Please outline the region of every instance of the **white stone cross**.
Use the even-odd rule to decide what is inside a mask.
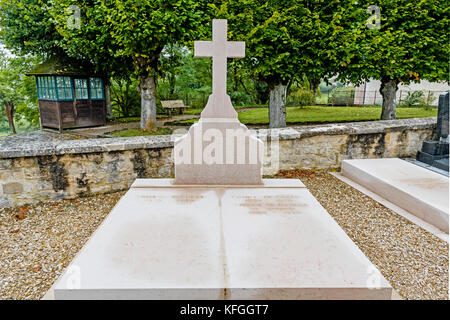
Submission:
[[[213,19],[213,32],[212,41],[194,41],[194,57],[212,57],[213,61],[212,75],[213,79],[212,92],[213,95],[226,95],[227,67],[227,58],[240,58],[245,57],[245,42],[231,41],[227,41],[227,20],[223,19]]]

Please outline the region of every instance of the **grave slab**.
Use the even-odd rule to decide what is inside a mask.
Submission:
[[[310,193],[299,180],[264,179],[262,185],[249,188],[245,186],[190,186],[175,185],[171,179],[138,179],[116,206],[80,252],[54,286],[54,299],[391,299],[393,289],[365,256]],[[369,289],[374,280],[379,289]]]
[[[400,207],[428,223],[447,233],[449,229],[449,179],[446,177],[398,158],[391,158],[387,159],[364,159],[344,160],[342,163],[342,175],[352,180],[396,205]]]

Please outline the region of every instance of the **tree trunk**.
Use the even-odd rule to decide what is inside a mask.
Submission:
[[[398,83],[396,80],[388,79],[382,79],[381,81],[380,92],[383,98],[381,120],[387,120],[396,119],[396,109],[395,102],[396,92],[398,88]]]
[[[105,94],[106,112],[106,116],[107,120],[111,120],[115,118],[114,117],[112,110],[111,94],[110,85],[110,81],[108,78],[105,82]]]
[[[141,114],[140,125],[141,129],[146,129],[151,130],[155,128],[157,124],[156,119],[156,85],[154,76],[140,76],[139,79],[140,81],[139,88],[141,96]]]
[[[280,83],[270,89],[269,104],[269,128],[278,128],[286,126],[286,85]]]
[[[310,89],[314,94],[314,96],[316,96],[318,88],[320,84],[320,79],[312,79],[310,82]]]
[[[174,75],[170,75],[168,76],[169,84],[169,93],[170,95],[169,99],[174,99],[175,85],[175,83],[176,79]]]
[[[14,111],[15,107],[13,103],[7,102],[6,101],[4,102],[5,108],[5,112],[8,119],[10,129],[13,134],[16,134],[16,131],[14,123]]]

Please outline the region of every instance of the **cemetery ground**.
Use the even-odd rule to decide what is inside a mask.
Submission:
[[[348,235],[377,267],[403,299],[448,299],[448,243],[402,217],[324,171],[295,170],[279,172],[274,178],[299,178]],[[17,208],[0,208],[0,235],[2,239],[0,246],[0,299],[41,299],[85,243],[92,233],[101,223],[124,193],[114,193],[57,202],[48,202]]]

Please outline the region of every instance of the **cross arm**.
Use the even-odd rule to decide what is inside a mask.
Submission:
[[[226,56],[229,58],[241,58],[245,57],[245,42],[237,41],[227,42],[226,52]]]
[[[194,57],[212,57],[213,55],[213,49],[211,43],[211,41],[194,41]]]

